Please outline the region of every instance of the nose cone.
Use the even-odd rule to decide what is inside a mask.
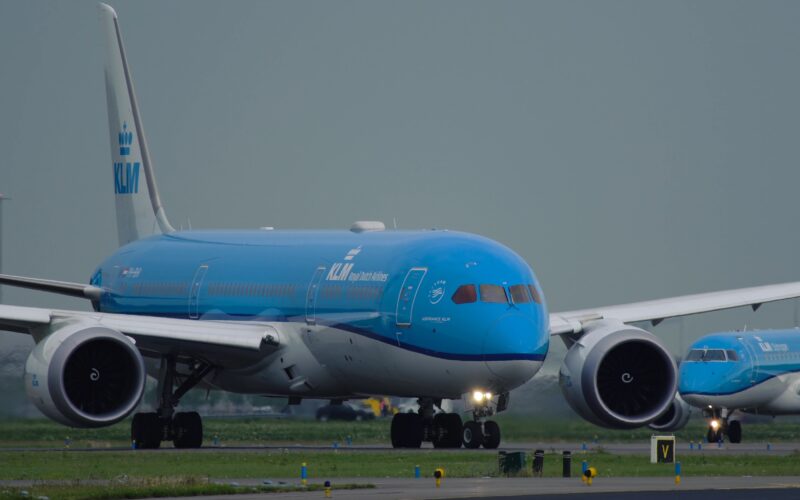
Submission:
[[[531,317],[517,312],[513,312],[504,315],[494,323],[484,339],[483,353],[488,369],[511,387],[515,387],[529,380],[539,369],[549,347],[549,335],[542,324]]]
[[[679,383],[678,390],[683,399],[688,403],[697,406],[708,405],[708,396],[720,396],[736,390],[735,386],[740,382],[739,377],[734,377],[733,369],[735,368],[731,363],[717,362],[683,362],[679,371]]]
[[[708,389],[710,384],[702,378],[705,376],[702,369],[702,363],[689,362],[685,362],[681,364],[679,371],[679,378],[678,391],[681,396],[686,402],[695,406],[703,406],[704,402],[701,397]]]

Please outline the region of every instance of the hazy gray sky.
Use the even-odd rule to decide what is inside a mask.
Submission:
[[[112,1],[118,12],[146,132],[167,212],[173,224],[203,228],[347,228],[355,219],[377,219],[406,228],[444,227],[482,234],[509,245],[529,262],[541,280],[552,311],[800,279],[797,213],[800,98],[800,2],[636,1],[418,2],[278,2]],[[4,1],[0,6],[0,191],[13,197],[4,210],[4,272],[86,282],[97,263],[115,249],[112,174],[102,73],[103,55],[95,2]],[[794,306],[766,306],[758,313],[719,314],[685,323],[690,337],[718,327],[792,325]],[[11,304],[86,308],[83,301],[5,288],[4,301]],[[655,331],[668,336],[677,326],[666,324]]]

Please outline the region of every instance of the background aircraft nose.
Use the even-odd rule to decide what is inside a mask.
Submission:
[[[484,358],[490,371],[508,383],[520,384],[526,381],[534,375],[538,369],[538,364],[521,358],[541,350],[542,344],[550,340],[542,338],[543,327],[539,325],[530,317],[517,312],[511,312],[498,319],[488,331],[484,340],[483,349]],[[514,360],[514,355],[521,355],[518,362],[492,362],[505,356]]]

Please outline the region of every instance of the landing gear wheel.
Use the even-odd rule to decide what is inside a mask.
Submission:
[[[390,434],[392,446],[394,448],[399,448],[404,447],[404,437],[406,433],[407,423],[406,413],[397,413],[392,418]]]
[[[727,433],[730,443],[740,443],[742,436],[742,430],[741,423],[736,420],[728,422],[728,428]]]
[[[393,418],[391,426],[391,439],[393,448],[420,448],[423,436],[423,430],[422,419],[418,414],[406,413],[398,413]]]
[[[456,413],[446,414],[446,419],[445,421],[447,425],[449,438],[449,448],[460,448],[462,444],[462,432],[463,426],[461,417]]]
[[[707,439],[709,443],[716,443],[720,441],[722,437],[722,435],[721,430],[715,430],[711,428],[709,428],[707,432]]]
[[[485,422],[483,428],[484,435],[483,436],[483,444],[484,448],[489,449],[495,449],[499,446],[501,439],[500,429],[498,424],[495,422],[490,420]]]
[[[460,416],[454,413],[440,413],[434,416],[433,423],[433,432],[432,441],[434,448],[460,448],[461,444],[462,422]]]
[[[468,421],[463,425],[462,436],[462,441],[465,448],[476,449],[480,447],[483,442],[483,433],[481,423],[473,421]]]
[[[179,413],[175,414],[172,424],[173,436],[173,443],[176,448],[201,448],[203,439],[203,429],[201,417],[197,412],[188,412],[184,413]]]
[[[447,448],[447,428],[445,422],[447,414],[441,413],[434,415],[432,426],[433,425],[432,443],[434,448]]]
[[[137,449],[159,449],[163,434],[163,424],[156,413],[137,413],[134,416],[131,426],[131,440],[134,442]]]
[[[419,414],[408,414],[409,417],[406,438],[406,447],[411,448],[420,448],[423,440],[423,423],[422,418]]]

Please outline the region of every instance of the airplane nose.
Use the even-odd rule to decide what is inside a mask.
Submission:
[[[520,313],[514,312],[504,315],[492,325],[485,337],[483,347],[483,354],[488,370],[510,384],[517,384],[525,382],[535,374],[540,364],[524,358],[540,349],[541,341],[539,327],[532,318]]]

